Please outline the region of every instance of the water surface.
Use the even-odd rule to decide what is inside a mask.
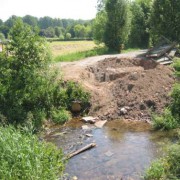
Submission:
[[[165,133],[153,132],[151,131],[150,127],[147,123],[137,122],[127,122],[119,120],[109,122],[101,129],[97,129],[92,126],[87,130],[82,130],[82,123],[76,120],[64,127],[59,129],[58,128],[52,133],[46,137],[46,140],[55,143],[58,147],[62,147],[67,154],[76,150],[90,143],[94,142],[98,145],[96,147],[90,150],[84,152],[70,159],[67,165],[66,171],[69,175],[69,179],[75,176],[80,180],[114,180],[129,179],[140,180],[145,170],[149,166],[151,162],[162,154],[161,147],[164,142],[168,141],[167,135]],[[92,134],[94,137],[87,137],[86,134]]]

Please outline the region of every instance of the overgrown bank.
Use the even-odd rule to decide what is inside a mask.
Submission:
[[[89,94],[84,91],[81,86],[74,82],[66,82],[58,78],[58,75],[50,65],[52,60],[45,40],[38,35],[38,31],[25,24],[21,21],[17,21],[9,33],[9,43],[0,55],[0,124],[0,160],[0,179],[58,179],[63,173],[65,163],[62,151],[51,145],[39,141],[37,137],[33,134],[39,130],[44,122],[48,120],[52,120],[56,123],[63,123],[69,119],[72,101],[77,100],[81,101],[82,105],[82,112],[88,104],[89,98]],[[19,129],[23,129],[23,131],[17,130]]]
[[[154,179],[161,180],[172,179],[177,180],[175,179],[180,179],[180,129],[179,131],[180,125],[180,85],[179,80],[177,80],[177,82],[174,86],[173,90],[171,94],[172,98],[172,101],[170,105],[164,112],[162,116],[156,116],[153,118],[153,122],[155,129],[168,130],[177,128],[177,132],[178,138],[176,138],[176,143],[172,145],[168,146],[165,156],[158,160],[153,163],[152,163],[151,167],[147,170],[145,177],[145,179],[150,180]],[[179,58],[174,62],[174,67],[176,71],[175,73],[178,79],[180,75],[180,60]]]

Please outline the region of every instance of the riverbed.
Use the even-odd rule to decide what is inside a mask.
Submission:
[[[116,120],[107,122],[103,128],[96,128],[95,126],[88,124],[83,124],[79,119],[75,119],[68,123],[64,126],[57,127],[53,127],[49,133],[45,137],[46,141],[52,142],[57,146],[62,148],[66,154],[73,152],[91,143],[96,143],[96,147],[93,148],[75,156],[70,159],[67,164],[66,171],[67,174],[66,179],[91,180],[141,180],[145,171],[149,166],[151,162],[162,155],[162,147],[168,143],[169,139],[167,133],[157,132],[152,131],[151,127],[148,123],[144,122],[136,121],[128,121]]]

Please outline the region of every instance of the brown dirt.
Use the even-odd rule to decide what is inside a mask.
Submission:
[[[67,80],[72,80],[76,81],[80,83],[90,92],[92,96],[91,101],[91,106],[89,114],[93,116],[97,116],[103,119],[113,119],[122,118],[136,120],[149,120],[152,112],[158,113],[162,113],[162,110],[169,104],[170,100],[169,94],[173,85],[175,81],[173,74],[173,69],[168,66],[161,65],[151,60],[144,60],[141,58],[134,58],[142,52],[138,52],[136,53],[132,53],[113,56],[102,56],[85,59],[86,60],[70,63],[65,63],[57,64],[57,67],[61,67],[61,69],[64,73],[64,78]]]

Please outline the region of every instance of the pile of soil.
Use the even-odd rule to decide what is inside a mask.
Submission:
[[[76,81],[84,86],[91,94],[91,107],[88,115],[97,116],[101,119],[107,119],[107,120],[123,118],[123,119],[140,120],[150,120],[151,114],[156,113],[160,114],[166,106],[170,103],[171,99],[169,95],[171,91],[172,87],[175,82],[175,79],[173,75],[173,68],[159,64],[152,60],[145,60],[142,58],[135,58],[138,54],[122,54],[122,55],[110,57],[96,57],[87,59],[80,61],[69,63],[61,63],[61,69],[64,73],[64,80],[72,80]]]
[[[98,82],[100,87],[103,87],[101,94],[97,94],[93,95],[91,105],[90,114],[93,115],[98,116],[102,119],[116,119],[122,117],[126,119],[141,120],[149,120],[152,113],[156,113],[160,114],[166,106],[170,103],[170,99],[169,94],[175,81],[173,74],[173,69],[167,66],[161,65],[152,60],[146,60],[134,58],[108,58],[93,65],[88,67],[87,69],[90,73],[94,75],[95,80]]]

